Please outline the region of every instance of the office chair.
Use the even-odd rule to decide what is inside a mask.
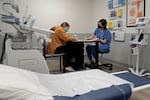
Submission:
[[[99,43],[97,40],[96,45],[96,64],[97,68],[101,68],[99,69],[105,68],[109,68],[107,69],[112,70],[113,66],[111,63],[103,63],[103,58],[103,54],[106,54],[110,52],[110,50],[109,49],[104,51],[99,51],[98,47],[98,43]],[[102,64],[99,65],[99,52],[101,55],[101,62]]]
[[[59,57],[60,67],[60,71],[62,71],[62,58],[64,55],[64,53],[57,54],[53,54],[51,55],[46,53],[47,44],[45,38],[43,41],[43,55],[45,59],[51,58],[54,57]],[[65,72],[65,68],[63,66],[63,72]]]

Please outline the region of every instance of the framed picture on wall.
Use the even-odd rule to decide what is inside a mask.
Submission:
[[[112,10],[111,12],[110,10],[109,19],[116,19],[117,18],[117,14],[116,10]]]
[[[125,5],[125,0],[118,0],[118,6],[122,6]]]
[[[127,27],[135,27],[136,25],[136,18],[139,17],[144,17],[145,15],[145,0],[127,0],[127,4],[126,2],[127,6],[127,18],[126,21],[127,19],[126,25],[127,23]]]
[[[113,8],[113,0],[108,0],[108,8],[111,9]]]

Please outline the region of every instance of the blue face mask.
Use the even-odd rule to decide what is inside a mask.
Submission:
[[[68,32],[68,29],[64,29],[64,32]]]

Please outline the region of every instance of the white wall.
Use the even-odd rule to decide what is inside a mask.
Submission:
[[[94,4],[93,2],[93,7],[92,20],[92,24],[91,29],[94,29],[97,24],[97,21],[103,18],[107,19],[107,21],[109,21],[109,17],[108,19],[109,13],[111,10],[108,9],[108,0],[93,0]],[[123,7],[119,7],[123,9],[122,11],[123,15],[122,16],[124,17],[120,18],[123,20],[123,30],[126,32],[126,30],[128,30],[127,32],[130,33],[137,32],[135,29],[133,32],[133,28],[129,28],[127,29],[126,24],[126,6],[121,6]]]
[[[91,29],[94,29],[97,21],[102,18],[107,18],[105,19],[110,20],[108,19],[109,11],[112,11],[108,9],[108,0],[93,0],[93,6],[92,9],[93,7],[92,18],[92,24]],[[136,29],[132,27],[128,28],[126,26],[126,5],[120,8],[124,9],[123,10],[123,18],[122,16],[123,22],[123,29],[124,29],[126,33],[133,33],[138,31]],[[144,0],[146,1],[145,5],[146,3],[146,9],[145,7],[146,11],[145,16],[150,17],[150,11],[149,10],[150,8],[149,3],[150,5],[150,0]]]
[[[107,5],[107,0],[93,0],[92,10],[93,10],[91,14],[92,14],[92,23],[91,30],[93,30],[92,33],[97,26],[97,23],[100,19],[105,18],[107,19],[107,14],[108,16],[107,12],[108,14]]]
[[[55,25],[59,25],[60,23],[64,21],[68,21],[71,25],[71,28],[69,32],[74,33],[74,32],[81,33],[89,33],[93,32],[93,31],[97,25],[97,21],[101,19],[101,18],[105,18],[108,19],[108,15],[109,11],[107,6],[108,2],[108,0],[18,0],[19,5],[20,9],[20,15],[18,15],[22,18],[24,14],[25,16],[26,7],[28,4],[28,13],[26,14],[31,14],[36,17],[36,21],[35,25],[41,27],[49,29],[51,27]],[[123,6],[123,29],[124,29],[126,33],[129,33],[138,32],[132,28],[126,28],[126,6]],[[1,29],[9,31],[12,30],[12,27],[0,22],[1,28]],[[150,0],[146,0],[146,16],[150,16],[150,12],[147,10],[150,9],[149,4],[150,4]]]
[[[137,33],[137,29],[136,29],[132,27],[126,27],[126,6],[124,6],[122,7],[123,11],[123,29],[125,32],[125,41],[123,42],[117,42],[112,40],[111,46],[111,50],[109,54],[107,55],[105,55],[105,57],[113,61],[118,62],[122,64],[128,64],[129,58],[129,40],[131,36],[131,32],[133,35],[133,33]],[[108,14],[110,10],[109,10],[107,6],[108,2],[108,0],[93,0],[93,11],[91,31],[93,29],[95,29],[96,23],[98,20],[102,18],[107,18],[105,19],[109,20],[108,18]],[[150,70],[150,62],[147,60],[150,59],[150,54],[149,52],[150,48],[150,44],[145,48],[144,49],[144,62],[145,66],[143,66]],[[148,17],[150,17],[150,13],[149,9],[150,9],[149,3],[150,5],[150,0],[146,0],[146,12],[145,10],[146,14],[144,14]],[[148,32],[148,33],[150,33],[150,29]],[[150,34],[149,34],[149,38],[150,36]],[[150,42],[150,39],[149,40]]]
[[[91,6],[92,0],[18,0],[18,1],[20,12],[18,16],[23,20],[23,16],[25,16],[26,8],[28,5],[28,11],[27,15],[30,14],[32,14],[36,19],[35,27],[36,26],[37,26],[48,29],[56,25],[60,25],[61,23],[65,21],[69,22],[71,26],[69,32],[72,33],[89,33],[91,25],[91,13],[92,11]],[[12,32],[17,31],[10,25],[0,21],[0,30],[2,30],[2,32]],[[10,10],[13,9],[10,7],[6,7]],[[0,51],[0,56],[1,54],[1,49]],[[0,17],[1,19],[1,15]]]
[[[150,0],[146,0],[146,16],[150,17],[150,10],[149,12],[150,6]]]
[[[31,14],[35,16],[36,20],[36,21],[35,25],[41,27],[49,29],[51,27],[55,25],[59,25],[61,22],[66,21],[70,23],[71,25],[70,33],[76,33],[74,32],[81,33],[92,33],[97,26],[97,21],[103,18],[104,18],[108,19],[108,15],[109,11],[107,6],[108,0],[17,0],[19,1],[20,11],[21,12],[19,16],[22,18],[25,15],[26,5],[28,5],[28,14]],[[129,46],[128,42],[130,37],[130,33],[135,33],[138,31],[133,28],[127,28],[126,25],[126,6],[124,6],[122,7],[123,11],[123,29],[125,32],[126,33],[125,42],[116,42],[112,41],[110,54],[106,56],[109,59],[119,62],[127,64],[128,60],[129,50]],[[4,23],[0,22],[0,29],[2,29],[6,31],[11,31],[12,29],[12,27],[11,26]],[[150,0],[146,0],[146,16],[150,17],[150,11],[149,13],[150,5],[149,7],[150,1]],[[149,49],[145,50],[148,51],[149,51]],[[145,57],[148,58],[148,55]]]
[[[58,25],[65,21],[69,22],[71,24],[71,28],[70,28],[69,32],[86,33],[90,31],[91,19],[91,11],[92,13],[91,6],[91,0],[18,0],[19,5],[20,9],[20,14],[18,15],[22,18],[24,14],[25,16],[26,7],[28,4],[28,13],[26,14],[31,14],[36,17],[36,21],[35,25],[41,27],[50,29],[49,28],[55,25]],[[8,31],[12,30],[6,27],[9,25],[4,25],[6,24],[0,22],[1,27],[2,26],[4,26],[0,28],[4,30],[10,30]],[[10,25],[9,26],[10,28]]]
[[[36,18],[36,26],[44,27],[45,28],[49,28],[55,25],[59,25],[60,24],[64,21],[66,21],[70,23],[71,25],[70,31],[68,32],[75,32],[84,33],[89,32],[90,27],[91,13],[91,9],[90,5],[92,1],[90,0],[20,0],[21,11],[24,12],[21,14],[25,14],[25,6],[28,5],[28,14],[31,14],[35,16]]]

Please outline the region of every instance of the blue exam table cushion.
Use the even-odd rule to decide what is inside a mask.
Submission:
[[[139,87],[145,85],[150,84],[150,79],[147,79],[143,77],[139,76],[129,72],[124,72],[126,73],[113,74],[116,76],[128,81],[133,83],[134,84],[134,88]]]
[[[127,100],[131,95],[131,88],[129,84],[125,84],[121,85],[113,85],[110,87],[97,90],[91,91],[87,93],[81,95],[77,95],[73,97],[61,96],[54,96],[54,100]]]

